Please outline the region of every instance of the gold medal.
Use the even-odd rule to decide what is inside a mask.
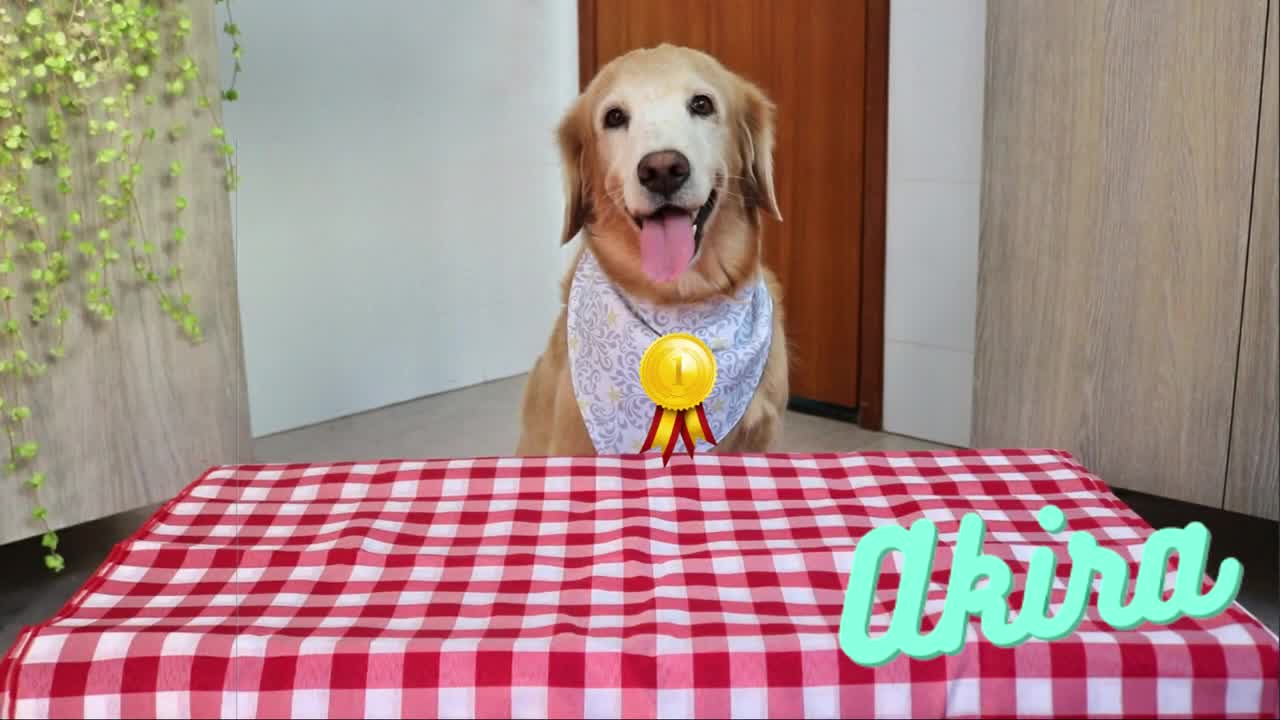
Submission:
[[[647,349],[641,359],[639,373],[642,388],[656,405],[654,417],[641,452],[662,446],[664,463],[668,462],[678,439],[682,439],[691,457],[697,439],[701,438],[714,445],[716,441],[708,425],[702,405],[714,387],[716,379],[716,362],[713,353],[699,338],[687,333],[673,333],[658,338]]]
[[[696,406],[705,400],[714,386],[716,374],[716,361],[710,349],[695,336],[683,332],[663,336],[654,341],[645,352],[640,363],[640,381],[645,392],[656,405],[671,410],[686,410]]]

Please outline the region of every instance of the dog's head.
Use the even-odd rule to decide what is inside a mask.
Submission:
[[[730,290],[748,277],[759,259],[760,211],[779,217],[772,176],[773,105],[757,87],[734,74],[705,53],[663,44],[656,48],[629,52],[606,65],[569,109],[557,132],[568,184],[563,242],[589,227],[586,240],[615,281],[640,294],[660,300],[689,300]]]

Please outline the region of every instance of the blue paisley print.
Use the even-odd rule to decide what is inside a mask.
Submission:
[[[654,406],[640,385],[638,371],[642,354],[655,339],[668,333],[683,332],[694,334],[711,348],[717,363],[716,383],[704,406],[711,430],[719,441],[739,423],[760,381],[771,343],[773,302],[762,277],[741,289],[735,297],[721,297],[700,303],[677,306],[659,306],[630,296],[610,282],[590,250],[583,252],[572,281],[567,308],[568,349],[574,390],[584,422],[598,454],[626,454],[639,452],[653,418]],[[705,440],[698,440],[696,450],[704,452],[712,448]]]

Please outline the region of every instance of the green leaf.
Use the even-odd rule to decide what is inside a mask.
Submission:
[[[26,14],[25,21],[29,26],[38,27],[42,25],[44,21],[44,15],[42,10],[38,7],[32,9]]]
[[[169,172],[172,177],[180,177],[183,171],[183,167],[181,161],[172,161],[169,167]]]
[[[186,236],[186,232],[184,228],[179,227],[174,229],[173,233],[173,237],[174,241],[180,244],[185,240]]]
[[[28,485],[34,489],[39,489],[44,483],[46,479],[44,473],[36,472],[28,479]]]
[[[44,560],[47,568],[57,573],[63,571],[65,568],[65,562],[62,556],[54,551],[45,556]]]
[[[33,441],[29,441],[18,446],[16,450],[19,457],[25,460],[29,460],[35,457],[38,453],[39,448],[39,444]]]
[[[211,135],[213,138],[221,140],[225,137],[225,130],[221,127],[214,127],[211,131]]]
[[[48,514],[48,510],[43,506],[38,506],[32,510],[32,517],[39,520],[43,520],[47,518]]]
[[[75,225],[80,225],[82,217],[80,211],[72,211],[69,215],[69,220],[70,224]]]
[[[135,76],[142,78],[147,78],[150,74],[150,68],[147,64],[143,63],[134,67],[133,71]]]
[[[87,241],[83,241],[79,243],[78,248],[81,254],[87,257],[91,257],[97,254],[97,250],[93,244]]]
[[[186,209],[188,205],[187,199],[183,196],[177,196],[175,203],[176,208],[180,211]]]
[[[43,534],[41,541],[41,545],[51,550],[56,550],[58,543],[58,535],[54,532],[50,531]]]
[[[238,92],[234,88],[226,90],[223,94],[223,97],[226,101],[233,102],[238,99]]]

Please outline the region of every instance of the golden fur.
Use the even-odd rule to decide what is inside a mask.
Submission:
[[[562,242],[568,242],[583,230],[584,248],[590,248],[613,283],[632,294],[659,303],[686,303],[732,293],[762,272],[774,304],[773,339],[759,386],[740,422],[716,447],[721,452],[758,452],[768,450],[779,433],[788,397],[788,364],[780,284],[761,261],[762,212],[779,218],[772,176],[773,105],[759,88],[725,69],[716,59],[695,50],[664,45],[652,49],[632,51],[605,66],[568,110],[556,133],[566,177],[567,198]],[[641,269],[637,228],[622,202],[625,167],[618,169],[605,156],[598,119],[603,101],[632,84],[663,87],[677,83],[667,78],[682,78],[714,94],[720,104],[717,129],[726,142],[714,146],[722,172],[716,179],[720,199],[705,227],[701,247],[692,265],[675,282],[655,285]],[[547,346],[530,373],[525,392],[518,455],[590,455],[596,453],[580,414],[569,371],[565,309],[573,270],[562,281],[562,308]]]

